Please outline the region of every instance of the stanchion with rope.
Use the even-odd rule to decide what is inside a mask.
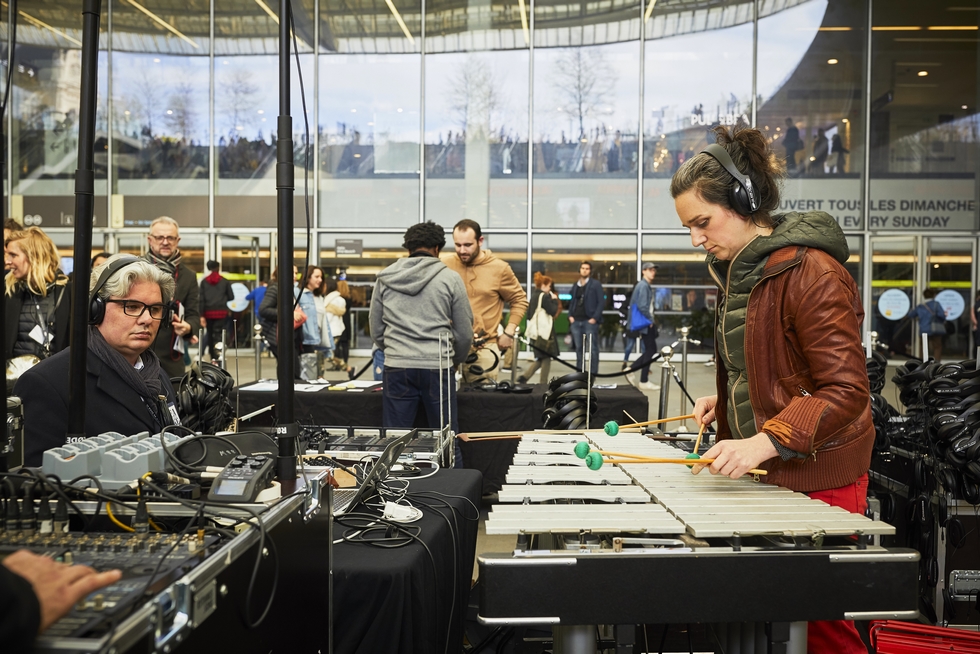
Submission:
[[[516,338],[531,348],[535,351],[571,369],[575,372],[583,372],[583,370],[555,355],[551,354],[545,350],[534,345],[531,341],[522,335]],[[594,378],[611,378],[623,376],[636,371],[646,365],[646,361],[644,364],[637,366],[635,362],[629,368],[612,373],[597,373],[591,376]],[[651,363],[661,358],[661,354],[657,353],[648,361]]]

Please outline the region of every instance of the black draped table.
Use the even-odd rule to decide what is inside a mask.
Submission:
[[[458,394],[458,421],[460,433],[529,430],[541,427],[545,386],[538,384],[530,395],[463,389]],[[330,391],[325,388],[313,393],[295,392],[295,418],[301,425],[382,427],[382,393],[380,388],[360,392],[348,391]],[[517,447],[515,439],[461,443],[464,465],[481,471],[484,475],[483,494],[495,493],[500,487]],[[640,421],[648,419],[649,405],[647,396],[630,385],[621,384],[613,389],[596,388],[597,409],[590,423],[595,429],[612,420],[622,423],[628,420],[624,411]],[[278,393],[265,391],[249,391],[246,385],[240,389],[240,415],[246,415],[276,402]],[[276,414],[274,410],[259,415],[242,424],[244,429],[250,426],[273,426]],[[425,427],[424,412],[416,417],[416,426]]]
[[[462,651],[463,630],[475,557],[481,482],[479,473],[472,470],[440,470],[435,476],[411,481],[408,490],[408,500],[423,512],[421,520],[410,524],[421,528],[417,541],[402,547],[389,549],[362,543],[339,542],[333,549],[333,632],[334,650],[337,654],[436,653]],[[334,537],[338,539],[349,529],[340,519],[334,526]]]

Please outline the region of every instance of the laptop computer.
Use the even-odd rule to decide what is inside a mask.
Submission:
[[[413,430],[403,435],[390,440],[356,489],[338,489],[333,491],[332,513],[336,516],[345,514],[370,497],[376,492],[377,486],[387,478],[393,466],[410,441],[417,435],[418,430]]]

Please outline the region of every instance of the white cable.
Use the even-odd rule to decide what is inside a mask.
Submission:
[[[419,521],[422,517],[422,511],[412,506],[404,506],[391,502],[387,502],[385,506],[383,517],[387,520],[399,523],[409,523]]]

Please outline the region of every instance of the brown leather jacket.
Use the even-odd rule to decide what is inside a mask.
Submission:
[[[772,252],[758,284],[752,290],[746,312],[745,341],[750,400],[757,425],[791,450],[808,455],[805,459],[771,459],[758,466],[770,472],[764,481],[804,492],[837,488],[851,483],[868,471],[874,438],[865,355],[861,345],[860,332],[864,314],[856,284],[850,274],[832,255],[818,249],[792,244]],[[719,440],[733,437],[727,421],[726,373],[723,358],[716,355],[718,400],[715,410]]]

